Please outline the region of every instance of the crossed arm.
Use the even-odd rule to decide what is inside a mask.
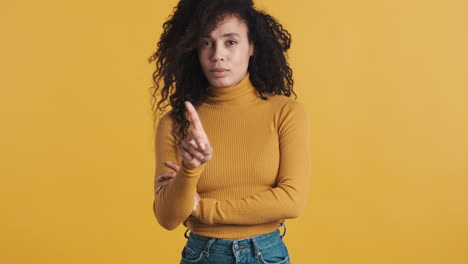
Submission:
[[[173,121],[167,113],[161,119],[156,130],[155,146],[156,152],[156,175],[160,175],[171,171],[170,167],[165,167],[164,162],[168,160],[173,161],[177,161],[182,165],[177,172],[176,177],[156,194],[153,204],[153,210],[159,224],[163,227],[169,230],[173,230],[190,215],[194,206],[194,198],[196,191],[198,180],[207,163],[203,163],[195,167],[186,166],[184,161],[177,152],[175,144],[175,140],[172,134]],[[161,186],[162,182],[154,181],[154,190]]]

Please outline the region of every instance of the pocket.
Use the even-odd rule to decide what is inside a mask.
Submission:
[[[260,255],[259,258],[261,263],[266,264],[288,264],[290,263],[289,258],[289,254],[287,249],[284,243],[280,238],[277,243],[276,241],[271,247],[269,247],[259,250]]]
[[[205,256],[202,249],[197,247],[191,246],[190,246],[187,244],[186,244],[183,249],[181,253],[182,261],[181,259],[181,264],[184,263],[201,263],[203,260]]]

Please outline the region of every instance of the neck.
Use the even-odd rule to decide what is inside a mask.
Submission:
[[[232,86],[228,87],[215,87],[209,84],[208,91],[208,95],[205,101],[206,104],[213,105],[225,106],[232,105],[240,105],[251,102],[259,97],[255,88],[250,81],[250,76],[248,72],[243,79],[238,83]]]

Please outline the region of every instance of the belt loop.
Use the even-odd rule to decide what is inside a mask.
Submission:
[[[189,236],[187,236],[187,232],[190,230],[187,228],[184,234],[185,238],[189,239]]]
[[[252,237],[251,239],[254,245],[254,258],[258,258],[259,255],[260,257],[259,247],[257,243],[257,241],[255,237]]]
[[[287,229],[285,224],[283,223],[282,223],[279,225],[284,227],[284,231],[282,235],[280,235],[281,240],[284,236],[285,236],[286,232]]]
[[[205,256],[209,257],[209,250],[212,243],[215,242],[216,238],[211,238],[207,243],[205,246],[204,250],[202,251]]]

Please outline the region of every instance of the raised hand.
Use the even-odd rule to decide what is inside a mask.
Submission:
[[[197,112],[195,108],[189,101],[185,101],[185,106],[189,115],[190,120],[193,128],[189,130],[187,137],[182,140],[181,144],[178,148],[178,153],[182,156],[184,164],[189,168],[193,168],[199,166],[199,165],[208,161],[212,159],[213,150],[206,134],[203,127]]]

